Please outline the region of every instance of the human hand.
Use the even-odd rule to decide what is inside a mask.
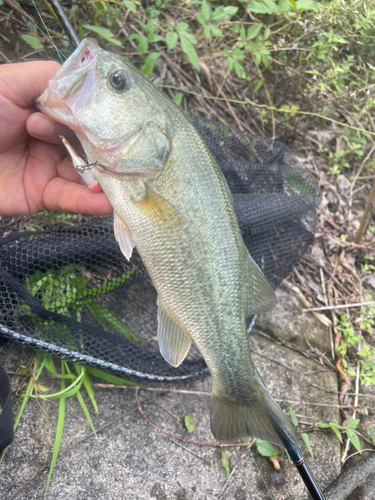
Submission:
[[[99,215],[112,213],[112,208],[104,193],[94,193],[85,185],[66,156],[66,152],[59,140],[59,135],[64,135],[74,142],[72,134],[67,128],[37,112],[33,106],[34,100],[42,94],[59,67],[58,63],[41,61],[15,64],[7,64],[0,66],[0,215],[11,215],[32,214],[45,209]]]

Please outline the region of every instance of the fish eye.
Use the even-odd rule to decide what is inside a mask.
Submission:
[[[109,82],[112,87],[116,90],[123,90],[129,86],[130,82],[130,77],[123,71],[119,69],[117,69],[111,73],[109,77]]]

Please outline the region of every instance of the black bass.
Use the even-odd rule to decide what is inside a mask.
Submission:
[[[218,440],[233,441],[246,436],[254,436],[284,447],[289,443],[299,453],[298,438],[292,425],[264,386],[253,365],[246,330],[246,318],[253,314],[271,310],[276,302],[274,293],[263,274],[248,252],[243,242],[233,207],[231,194],[219,167],[197,131],[182,111],[128,61],[115,54],[102,50],[93,40],[85,39],[60,69],[36,104],[42,112],[66,125],[76,133],[92,166],[92,174],[113,205],[115,237],[128,260],[135,245],[158,292],[158,341],[162,355],[172,366],[178,366],[185,358],[193,341],[198,347],[212,375],[211,428],[213,434]]]

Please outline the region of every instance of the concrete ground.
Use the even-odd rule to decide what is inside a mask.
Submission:
[[[60,453],[47,494],[46,499],[99,500],[142,500],[146,499],[169,500],[206,500],[219,498],[223,500],[263,500],[271,498],[265,486],[265,482],[275,500],[298,499],[305,500],[309,497],[293,465],[289,464],[284,452],[280,452],[281,471],[277,472],[267,458],[261,457],[253,447],[253,459],[246,447],[224,448],[230,452],[230,466],[233,474],[226,486],[227,476],[221,461],[222,449],[177,441],[153,428],[137,410],[133,389],[112,389],[95,387],[95,395],[99,408],[99,415],[95,414],[87,397],[82,393],[99,434],[93,437],[77,398],[67,399],[65,424]],[[325,352],[330,348],[327,329],[310,313],[301,313],[302,306],[295,297],[284,291],[278,291],[279,304],[274,312],[260,318],[258,329],[271,337],[254,332],[250,341],[254,361],[269,390],[287,411],[291,405],[301,422],[339,422],[337,395],[324,389],[337,390],[336,372],[309,359],[299,352],[277,344],[274,340],[278,337],[298,345],[303,348],[309,348],[303,335],[314,346]],[[44,497],[58,414],[58,401],[41,402],[34,399],[28,403],[16,432],[14,441],[8,449],[0,468],[0,499],[5,500],[38,500]],[[215,443],[209,429],[209,396],[184,393],[170,393],[158,394],[141,390],[139,396],[145,414],[155,424],[166,431],[184,438],[206,443]],[[314,457],[308,461],[323,489],[340,473],[340,443],[331,431],[309,432]],[[0,349],[0,362],[9,371],[17,373],[32,354],[31,350],[20,345],[9,343]],[[19,375],[10,375],[13,395],[14,414],[18,411],[26,383]],[[195,391],[211,392],[211,379],[167,387]],[[186,412],[195,420],[196,426],[193,434],[188,434],[181,423]],[[355,498],[373,499],[364,486]]]

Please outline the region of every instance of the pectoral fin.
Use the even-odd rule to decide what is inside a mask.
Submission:
[[[252,316],[251,315],[270,311],[276,306],[277,300],[274,292],[264,275],[256,263],[248,253],[248,287],[246,300],[247,304],[246,316]]]
[[[158,319],[158,331],[157,333],[160,350],[163,357],[168,363],[175,367],[179,366],[183,361],[188,353],[191,345],[191,340],[177,327],[164,310],[159,303],[157,319]]]
[[[182,226],[184,224],[184,220],[181,214],[163,198],[146,185],[146,196],[141,200],[132,200],[139,210],[141,210],[146,216],[171,225],[177,228]]]
[[[132,237],[128,227],[124,221],[118,216],[116,212],[114,212],[114,231],[115,237],[119,245],[122,252],[127,259],[130,260],[135,243]]]

